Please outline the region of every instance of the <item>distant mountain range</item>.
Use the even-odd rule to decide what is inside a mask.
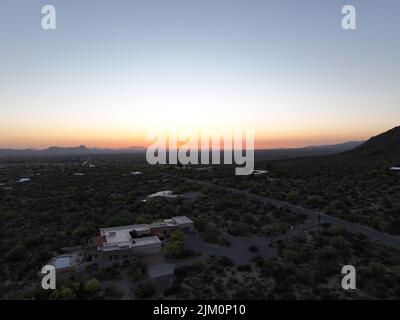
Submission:
[[[139,147],[117,148],[116,149],[106,148],[88,148],[83,145],[76,147],[61,147],[53,146],[46,149],[0,149],[0,157],[13,157],[36,156],[48,156],[71,155],[84,155],[107,154],[141,153],[145,153],[145,147]],[[297,157],[317,155],[326,155],[338,153],[349,150],[361,145],[363,141],[356,141],[354,142],[349,142],[331,145],[313,146],[309,146],[298,148],[286,148],[272,149],[256,150],[255,153],[257,159],[276,159]]]
[[[288,159],[293,158],[314,156],[325,155],[331,155],[341,153],[353,149],[362,145],[365,141],[353,141],[337,144],[329,145],[311,146],[307,146],[299,148],[286,148],[272,149],[256,150],[255,153],[256,160],[273,160]]]
[[[309,146],[298,148],[284,148],[256,150],[255,152],[256,160],[273,160],[322,155],[335,155],[347,157],[373,158],[400,159],[400,125],[383,133],[373,137],[366,141],[354,141],[331,145]],[[107,154],[143,153],[147,150],[143,147],[139,146],[135,146],[124,148],[89,148],[82,145],[77,147],[61,147],[53,146],[46,149],[0,149],[0,157],[45,156],[70,155],[84,155]]]
[[[145,148],[141,147],[115,148],[116,149],[106,148],[88,148],[83,145],[76,147],[61,147],[53,146],[46,149],[0,149],[0,156],[8,156],[12,157],[25,156],[46,156],[69,155],[83,155],[106,154],[111,154],[134,153],[140,153],[145,151]]]

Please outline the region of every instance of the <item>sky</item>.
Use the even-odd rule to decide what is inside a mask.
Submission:
[[[146,146],[152,142],[145,140],[148,131],[172,127],[181,131],[191,130],[205,134],[213,130],[254,129],[257,148],[291,147],[336,143],[353,140],[363,140],[400,124],[400,0],[345,0],[273,0],[84,0],[2,0],[0,6],[0,148],[43,148],[54,145],[61,146],[81,145],[103,147]],[[341,9],[346,3],[356,7],[357,30],[347,31],[341,27]],[[56,8],[56,30],[44,31],[41,27],[42,7],[49,4]]]

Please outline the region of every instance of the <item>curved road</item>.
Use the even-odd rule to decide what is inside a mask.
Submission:
[[[217,185],[208,182],[187,178],[183,178],[184,180],[206,186],[216,187],[230,192],[243,195],[250,199],[258,200],[263,203],[270,203],[280,208],[287,208],[294,212],[301,213],[307,215],[309,220],[302,227],[311,226],[315,226],[318,222],[318,215],[320,215],[321,223],[328,223],[340,226],[353,233],[362,233],[370,238],[396,248],[400,248],[400,239],[396,237],[373,229],[359,224],[349,222],[345,220],[309,209],[308,209],[282,201],[251,193],[247,191],[230,188]]]

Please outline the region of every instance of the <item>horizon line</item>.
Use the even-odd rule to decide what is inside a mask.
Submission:
[[[113,151],[124,150],[135,150],[133,149],[142,150],[146,150],[148,147],[140,146],[112,147],[106,146],[105,147],[89,146],[89,147],[83,144],[78,145],[74,145],[64,146],[52,145],[45,147],[38,148],[36,147],[21,147],[23,148],[15,147],[4,147],[0,146],[0,150],[26,151],[44,151],[48,150],[52,148],[65,149],[72,149],[85,148],[88,150],[96,151],[97,150],[108,150]],[[367,140],[348,140],[343,142],[333,143],[328,143],[305,145],[297,146],[293,147],[289,146],[271,147],[256,147],[252,150],[269,150],[292,149],[298,149],[316,147],[333,146],[345,144],[350,143],[362,143]],[[171,150],[168,148],[166,149],[160,149],[163,150]],[[224,148],[220,148],[221,151],[225,150]],[[233,148],[231,149],[225,149],[228,150],[236,150]],[[212,152],[212,147],[208,149]],[[202,148],[198,148],[198,150],[202,150]],[[174,149],[179,150],[180,148]]]

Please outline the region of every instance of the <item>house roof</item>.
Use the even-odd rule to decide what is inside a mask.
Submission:
[[[178,224],[183,224],[192,223],[194,222],[185,216],[175,216],[177,217],[173,217],[170,219],[174,221]]]
[[[179,196],[175,194],[174,195],[173,191],[167,190],[163,191],[160,191],[155,193],[148,196],[149,198],[158,197],[171,198],[175,198]]]
[[[142,238],[137,238],[133,239],[130,233],[132,230],[139,231],[150,231],[155,228],[179,227],[179,225],[193,223],[190,219],[184,216],[177,216],[170,219],[166,219],[163,221],[150,224],[145,224],[131,225],[100,229],[100,236],[95,239],[96,245],[100,250],[109,251],[130,248],[137,246],[153,244],[161,242],[158,237],[154,235]]]

